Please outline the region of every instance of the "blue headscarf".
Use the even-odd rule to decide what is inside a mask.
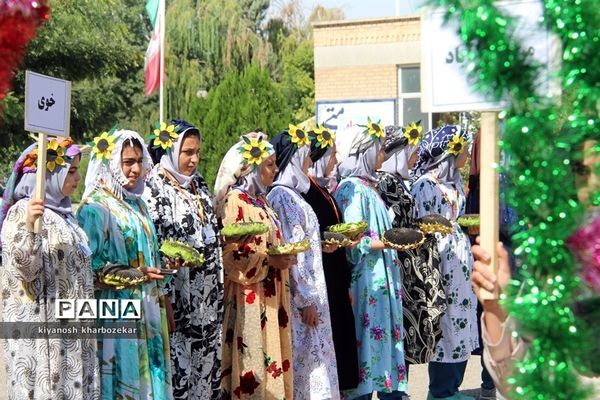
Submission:
[[[411,179],[413,182],[420,178],[424,174],[435,170],[435,177],[442,183],[456,184],[460,183],[460,173],[456,165],[456,160],[463,152],[468,150],[471,140],[470,134],[459,126],[451,125],[447,125],[442,127],[428,131],[425,135],[419,147],[419,154],[417,162],[411,172]]]

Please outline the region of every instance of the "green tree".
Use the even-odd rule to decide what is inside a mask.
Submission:
[[[271,135],[285,129],[290,119],[290,110],[279,87],[272,81],[267,71],[257,66],[250,66],[241,73],[234,71],[229,72],[218,86],[208,96],[209,107],[206,116],[200,123],[203,132],[202,157],[200,164],[200,169],[212,189],[219,166],[224,155],[229,148],[238,141],[241,135],[253,131],[260,130]]]

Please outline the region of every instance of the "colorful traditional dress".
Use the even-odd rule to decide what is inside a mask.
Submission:
[[[224,399],[252,399],[277,400],[293,398],[293,386],[289,287],[289,272],[268,265],[267,248],[281,243],[281,234],[277,217],[263,199],[253,197],[237,188],[228,192],[224,200],[221,217],[223,225],[240,222],[262,222],[270,228],[266,234],[254,236],[250,242],[240,245],[232,243],[225,245],[223,253],[225,276],[225,287],[224,336],[222,370],[222,385]]]
[[[442,184],[433,176],[434,171],[426,173],[413,183],[411,190],[417,205],[417,218],[430,214],[439,214],[450,220],[455,227],[451,234],[438,238],[438,245],[441,261],[442,280],[445,288],[447,299],[447,310],[441,319],[442,337],[437,346],[435,356],[432,361],[448,363],[455,363],[467,360],[473,350],[478,347],[478,336],[476,316],[476,298],[471,285],[471,273],[473,260],[468,238],[462,231],[456,220],[464,211],[465,201],[464,193],[461,185]]]
[[[297,242],[306,239],[310,241],[311,249],[297,255],[297,262],[290,270],[292,325],[294,385],[294,399],[339,399],[339,393],[335,352],[333,344],[327,290],[322,264],[321,237],[317,217],[309,204],[295,191],[285,186],[274,186],[268,195],[269,202],[279,217],[284,240],[287,243]],[[319,321],[316,328],[305,324],[302,319],[302,309],[313,305],[317,307]]]
[[[194,175],[188,189],[182,188],[160,165],[155,168],[155,172],[147,181],[147,186],[144,196],[154,222],[159,240],[174,239],[190,245],[204,255],[206,261],[203,265],[191,268],[181,267],[166,287],[174,312],[176,328],[170,335],[170,343],[173,372],[173,391],[175,399],[219,399],[221,392],[221,354],[223,299],[223,283],[221,246],[216,218],[206,183],[200,175]]]
[[[392,250],[371,251],[370,243],[372,239],[379,239],[384,232],[392,227],[387,207],[375,189],[364,178],[350,177],[342,180],[334,196],[343,214],[345,222],[358,222],[364,220],[369,224],[368,233],[354,249],[347,251],[348,260],[353,266],[351,287],[354,299],[354,312],[356,323],[357,340],[359,363],[359,385],[357,389],[349,392],[350,398],[377,392],[407,391],[407,376],[404,358],[402,331],[403,326],[401,282],[400,272],[396,264],[396,252]]]
[[[446,308],[446,297],[440,271],[440,257],[435,236],[427,235],[426,240],[419,248],[403,252],[398,252],[398,262],[402,278],[403,300],[404,340],[405,357],[407,361],[417,364],[430,362],[434,355],[437,344],[441,336],[440,319]],[[414,216],[417,210],[415,199],[399,176],[388,172],[380,173],[377,187],[384,201],[394,215],[392,226],[396,228],[416,228]]]
[[[2,322],[35,322],[42,326],[57,321],[55,317],[55,299],[93,299],[93,275],[90,264],[90,253],[85,234],[78,226],[73,216],[63,216],[49,209],[45,210],[41,220],[43,228],[41,235],[30,232],[26,227],[26,212],[28,200],[24,199],[17,202],[8,212],[2,228],[3,259],[2,290]],[[5,341],[4,352],[6,359],[8,400],[32,399],[37,400],[58,399],[71,400],[99,399],[98,361],[96,357],[96,340],[91,338],[60,337],[56,335],[41,339],[10,339]]]
[[[167,321],[162,297],[164,289],[162,284],[154,280],[150,280],[145,283],[120,290],[104,289],[96,290],[96,299],[137,299],[141,301],[142,318],[136,321],[138,339],[106,337],[100,338],[98,344],[101,369],[102,398],[106,400],[121,399],[149,399],[160,400],[172,398],[171,375]],[[156,235],[148,210],[142,199],[122,199],[113,194],[107,187],[99,186],[86,197],[78,210],[78,219],[81,226],[88,235],[92,252],[92,265],[95,272],[108,264],[121,264],[132,268],[145,267],[160,267]]]

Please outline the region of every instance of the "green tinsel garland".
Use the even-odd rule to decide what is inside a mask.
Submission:
[[[596,0],[544,0],[544,26],[559,38],[562,44],[562,57],[559,77],[562,85],[562,98],[549,101],[535,94],[535,82],[540,66],[533,63],[514,36],[515,21],[497,8],[492,0],[432,0],[432,4],[447,7],[446,20],[452,19],[459,23],[459,34],[469,51],[469,73],[481,92],[511,101],[511,107],[506,113],[506,127],[502,148],[509,156],[510,162],[504,172],[509,180],[509,191],[506,199],[519,215],[518,233],[514,235],[515,252],[522,264],[517,282],[507,291],[506,305],[511,315],[518,319],[521,332],[532,340],[531,348],[510,380],[514,388],[513,397],[520,399],[590,399],[590,389],[581,385],[578,374],[582,369],[581,357],[589,357],[600,363],[600,354],[585,354],[585,349],[591,349],[593,336],[588,328],[575,318],[570,307],[576,300],[580,281],[576,276],[577,266],[564,242],[582,222],[583,207],[577,200],[572,166],[584,140],[600,138],[598,111],[600,100],[600,8]],[[600,195],[598,191],[592,195],[597,205]]]

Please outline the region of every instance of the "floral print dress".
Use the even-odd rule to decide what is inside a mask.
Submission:
[[[26,213],[28,200],[20,200],[10,208],[2,228],[3,258],[3,274],[0,283],[2,290],[2,322],[35,322],[34,326],[58,322],[55,318],[55,299],[90,299],[94,297],[93,276],[87,239],[72,215],[65,217],[49,209],[45,210],[42,219],[42,234],[35,234],[26,229]],[[4,355],[6,359],[7,377],[6,386],[0,390],[8,392],[8,400],[32,399],[93,400],[99,398],[100,390],[95,339],[87,338],[59,337],[55,335],[48,338],[32,340],[26,337],[22,339],[9,339],[4,342]]]
[[[398,255],[392,250],[371,251],[371,240],[378,240],[384,232],[392,227],[387,208],[377,191],[364,178],[350,177],[342,180],[334,196],[343,214],[345,222],[358,222],[364,220],[369,224],[369,230],[355,248],[347,251],[347,258],[353,267],[351,285],[354,301],[354,311],[359,363],[359,385],[357,389],[347,392],[349,399],[374,392],[388,393],[395,391],[407,391],[407,382],[402,333],[403,326],[401,281],[400,272],[396,264]]]
[[[224,335],[222,369],[222,387],[224,399],[280,400],[293,398],[293,374],[291,366],[292,361],[289,286],[289,271],[275,268],[268,264],[267,248],[281,243],[282,239],[278,224],[277,216],[263,198],[255,198],[237,188],[228,193],[220,215],[223,225],[241,222],[262,222],[270,228],[267,233],[253,236],[250,241],[242,244],[231,243],[224,245],[223,258],[225,274],[225,288]]]
[[[140,299],[142,318],[136,320],[137,338],[102,337],[98,341],[98,347],[102,396],[104,400],[124,399],[131,400],[172,400],[171,371],[168,328],[165,308],[163,300],[164,281],[150,280],[142,284],[120,290],[106,289],[98,289],[95,294],[97,299]],[[90,194],[79,207],[77,217],[80,225],[89,238],[92,252],[92,268],[96,272],[107,264],[119,264],[133,268],[146,267],[160,267],[156,234],[146,206],[142,200],[119,199],[104,187],[99,187]]]
[[[216,217],[205,181],[200,175],[196,174],[191,181],[188,189],[182,188],[161,169],[159,164],[148,181],[144,196],[155,225],[159,242],[169,239],[178,240],[191,246],[204,255],[206,262],[200,266],[192,268],[181,267],[166,286],[168,296],[173,308],[176,327],[170,334],[171,360],[173,371],[173,393],[175,399],[198,400],[211,399],[215,400],[220,399],[222,322],[223,308],[223,275],[221,246]]]
[[[294,399],[339,399],[339,392],[335,352],[333,341],[327,291],[322,261],[321,239],[318,219],[310,206],[295,190],[282,186],[275,186],[268,195],[269,202],[279,217],[284,240],[287,243],[297,242],[306,239],[310,240],[310,250],[297,255],[297,262],[290,270],[293,357]],[[319,316],[318,326],[314,327],[306,325],[302,320],[302,309],[315,305]]]
[[[455,363],[468,360],[472,351],[478,347],[478,333],[476,312],[477,302],[471,284],[471,275],[473,259],[468,238],[462,231],[456,220],[464,212],[465,198],[461,184],[457,189],[453,186],[439,183],[429,171],[413,183],[411,190],[417,205],[417,217],[435,213],[444,216],[453,223],[454,229],[452,233],[442,237],[438,237],[438,248],[441,260],[442,281],[446,292],[447,302],[447,310],[441,319],[442,337],[437,346],[435,355],[432,361],[448,363]]]

